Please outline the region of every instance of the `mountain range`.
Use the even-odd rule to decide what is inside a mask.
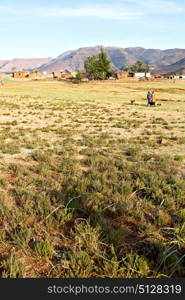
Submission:
[[[9,73],[22,70],[23,69],[30,70],[35,69],[40,67],[44,64],[48,64],[51,59],[52,58],[30,58],[26,59],[17,58],[10,60],[0,60],[0,73]]]
[[[107,53],[115,70],[124,70],[125,65],[134,63],[138,60],[141,60],[150,65],[152,71],[156,73],[169,73],[180,72],[185,73],[185,49],[178,49],[178,48],[166,50],[154,49],[147,49],[140,47],[123,48],[119,47],[104,47],[104,49]],[[38,69],[41,71],[50,73],[56,71],[62,71],[66,70],[73,71],[77,70],[84,71],[84,62],[86,58],[92,55],[99,53],[101,46],[97,46],[93,47],[86,47],[75,50],[68,51],[64,53],[56,58],[44,58],[22,59],[4,60],[0,60],[0,73],[9,73],[23,69],[33,70],[34,69]]]

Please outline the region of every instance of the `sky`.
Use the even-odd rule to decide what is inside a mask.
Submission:
[[[92,0],[23,0],[0,0],[0,35],[1,39],[0,48],[0,59],[4,59],[36,57],[56,57],[66,51],[88,46],[102,45],[107,46],[132,47],[139,47],[160,49],[179,48],[185,48],[185,41],[184,37],[185,27],[185,0],[179,0]]]

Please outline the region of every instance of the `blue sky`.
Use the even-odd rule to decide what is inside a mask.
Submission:
[[[30,1],[16,0],[0,0],[0,34],[1,38],[0,55],[0,59],[8,59],[16,57],[45,57],[50,56],[55,57],[68,50],[76,49],[80,47],[99,45],[112,46],[131,47],[140,46],[148,48],[159,48],[163,49],[172,48],[185,48],[185,41],[184,37],[185,27],[185,0],[179,0],[92,0],[34,0]]]

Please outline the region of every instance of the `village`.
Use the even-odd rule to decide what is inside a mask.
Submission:
[[[26,79],[39,80],[50,79],[68,81],[72,81],[76,79],[77,72],[71,72],[67,70],[60,72],[53,72],[50,74],[45,73],[47,72],[41,72],[37,70],[32,71],[24,70],[25,69],[16,72],[13,72],[10,76],[15,79]],[[117,79],[118,80],[125,79],[129,79],[133,78],[138,79],[144,78],[142,79],[151,79],[152,77],[150,73],[136,72],[138,73],[130,72],[126,72],[122,71],[124,72],[116,72],[115,71],[114,76],[109,77],[109,80],[113,80]],[[88,79],[88,74],[84,72],[80,72],[81,77],[81,82],[86,82],[90,79]]]
[[[76,78],[78,71],[74,72],[68,71],[67,69],[63,71],[59,72],[53,72],[50,74],[46,72],[42,72],[38,70],[28,71],[30,70],[23,70],[25,69],[18,71],[10,73],[12,74],[7,74],[3,76],[3,74],[1,74],[1,78],[5,76],[9,78],[18,79],[39,80],[39,81],[46,80],[54,80],[70,82],[76,83],[78,81],[79,84],[79,80],[76,81]],[[149,72],[145,73],[146,72],[134,72],[118,71],[108,78],[108,80],[123,80],[127,81],[136,80],[141,81],[145,80],[152,81],[157,79],[158,80],[163,80],[167,79],[172,80],[181,79],[185,79],[185,74],[178,75],[174,74],[153,74]],[[87,82],[89,81],[88,74],[84,72],[80,72],[80,76],[81,76],[80,82]]]

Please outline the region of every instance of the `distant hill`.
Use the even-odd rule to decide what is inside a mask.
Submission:
[[[41,67],[43,64],[47,64],[51,59],[52,58],[34,58],[26,59],[17,58],[7,61],[0,61],[0,72],[3,73],[10,73],[14,71],[18,71],[24,69],[29,70]]]
[[[181,71],[185,69],[185,49],[171,49],[167,50],[153,49],[147,49],[140,47],[125,48],[117,47],[104,47],[105,51],[107,52],[110,59],[114,68],[118,70],[124,70],[126,64],[134,64],[137,60],[141,60],[150,65],[153,72],[160,73],[168,73],[177,72]],[[6,73],[16,71],[23,69],[38,69],[41,71],[45,71],[49,73],[56,71],[63,71],[67,70],[72,71],[78,70],[83,71],[84,69],[84,62],[88,56],[97,54],[100,50],[100,46],[96,46],[94,47],[86,47],[75,50],[68,51],[54,59],[50,58],[17,59],[15,59],[8,61],[4,60],[0,61],[0,73]]]
[[[133,64],[138,60],[142,60],[146,63],[149,64],[152,69],[160,70],[167,66],[175,63],[180,60],[185,58],[185,49],[172,49],[168,50],[150,49],[146,49],[138,47],[132,48],[108,47],[103,47],[108,54],[114,68],[119,70],[123,70],[126,64]],[[73,71],[78,69],[82,71],[84,70],[84,62],[87,57],[98,53],[100,49],[100,46],[93,47],[87,47],[76,50],[69,51],[59,56],[40,68],[40,70],[49,72],[58,71],[63,71],[66,69]]]
[[[166,74],[170,74],[179,73],[184,75],[185,73],[185,58],[182,59],[170,65],[164,66],[160,68],[155,70],[155,73]]]
[[[0,60],[0,68],[1,68],[9,62],[8,60]]]

